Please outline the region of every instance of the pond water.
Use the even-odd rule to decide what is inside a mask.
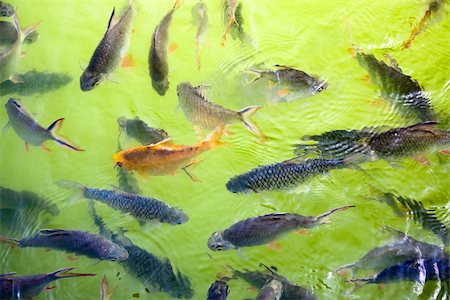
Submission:
[[[153,127],[164,129],[177,145],[193,145],[204,139],[208,131],[198,134],[179,106],[176,85],[188,81],[194,86],[202,85],[208,100],[237,111],[252,104],[263,106],[251,117],[267,138],[263,142],[238,121],[230,125],[221,139],[226,145],[207,151],[196,158],[199,164],[189,169],[194,181],[181,170],[162,176],[141,176],[131,170],[142,195],[158,199],[183,210],[189,217],[188,222],[178,225],[153,222],[142,225],[131,216],[95,201],[95,210],[110,231],[125,230],[125,235],[136,245],[162,260],[168,258],[173,269],[189,279],[192,299],[205,299],[208,288],[218,278],[230,278],[232,269],[265,271],[259,264],[275,266],[280,274],[294,283],[309,289],[320,299],[428,299],[444,297],[445,284],[433,280],[423,286],[407,280],[385,285],[369,284],[353,291],[349,273],[337,274],[336,268],[356,261],[371,249],[394,242],[395,238],[383,229],[388,225],[421,241],[442,246],[442,239],[416,221],[412,213],[394,211],[379,195],[387,193],[419,201],[449,229],[450,223],[448,137],[447,144],[393,159],[374,159],[349,168],[337,169],[310,179],[289,190],[254,193],[232,193],[225,187],[229,179],[261,165],[268,165],[295,157],[293,147],[301,138],[334,130],[348,130],[382,126],[387,129],[409,126],[419,122],[398,112],[390,102],[382,98],[380,88],[367,78],[368,72],[354,57],[353,47],[388,62],[387,54],[396,60],[402,72],[416,80],[427,94],[442,129],[448,130],[450,106],[450,39],[449,4],[431,12],[429,20],[407,49],[400,49],[429,7],[429,1],[417,0],[378,1],[310,0],[285,1],[253,0],[240,1],[239,29],[235,24],[223,43],[224,11],[220,0],[204,0],[208,18],[200,43],[196,42],[197,28],[190,11],[198,2],[186,0],[174,11],[169,29],[169,88],[162,97],[152,87],[148,69],[148,55],[154,29],[175,3],[167,0],[134,1],[135,12],[126,63],[118,67],[105,82],[86,92],[81,91],[79,79],[106,30],[112,9],[120,16],[128,1],[87,1],[15,0],[10,2],[15,8],[22,29],[37,23],[38,38],[32,43],[24,41],[19,63],[14,73],[21,74],[23,83],[3,82],[0,86],[0,99],[4,104],[12,97],[20,100],[35,120],[45,128],[58,118],[66,118],[61,133],[86,151],[79,152],[59,147],[52,140],[45,143],[51,152],[30,145],[27,152],[21,139],[11,127],[0,134],[0,224],[0,235],[19,238],[43,229],[74,229],[99,234],[99,228],[94,222],[86,198],[71,201],[74,191],[55,184],[59,180],[73,181],[89,187],[113,190],[118,185],[118,168],[112,158],[120,143],[123,150],[140,144],[119,131],[118,117],[139,118]],[[42,248],[14,248],[0,243],[0,273],[16,272],[20,275],[46,273],[72,266],[76,272],[94,273],[98,276],[62,280],[52,283],[58,288],[42,292],[36,299],[98,299],[102,276],[107,275],[113,299],[172,299],[173,295],[144,284],[132,276],[117,262],[96,260],[59,251],[47,251]],[[224,229],[243,219],[278,212],[290,212],[312,217],[346,204],[356,207],[334,214],[331,222],[314,228],[286,234],[271,244],[219,252],[212,252],[206,243],[213,232]],[[327,81],[324,90],[312,96],[298,95],[264,78],[253,82],[258,75],[249,69],[276,70],[275,65],[290,66]],[[230,299],[252,299],[259,291],[242,279],[228,280]],[[2,127],[8,120],[6,109],[0,109]],[[35,193],[15,196],[8,189]],[[358,278],[373,276],[375,272],[360,272]],[[12,17],[2,17],[1,21],[13,22]]]

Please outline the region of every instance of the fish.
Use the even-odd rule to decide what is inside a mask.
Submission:
[[[126,260],[128,257],[128,253],[123,247],[112,242],[102,236],[82,231],[54,229],[44,229],[46,230],[41,230],[34,234],[21,238],[20,240],[8,237],[0,237],[0,242],[10,244],[14,247],[26,248],[27,247],[40,247],[59,250],[74,253],[78,255],[83,255],[92,258],[101,260],[120,261]]]
[[[0,274],[0,299],[30,299],[39,295],[44,289],[53,289],[46,286],[57,279],[76,277],[93,276],[97,274],[87,273],[77,273],[69,272],[75,268],[65,268],[46,274],[39,274],[24,276],[16,276],[15,272],[3,274]]]
[[[247,107],[237,111],[230,110],[214,103],[209,101],[206,96],[202,92],[200,86],[196,87],[187,82],[182,82],[177,87],[177,93],[179,101],[179,105],[187,119],[191,121],[193,124],[210,130],[224,124],[229,124],[237,121],[241,121],[249,131],[265,140],[266,138],[262,132],[256,124],[250,120],[250,117],[263,107],[256,105]]]
[[[0,210],[35,210],[39,212],[44,212],[54,216],[58,215],[59,213],[57,206],[46,199],[41,198],[40,196],[33,192],[25,190],[21,191],[18,191],[0,186]]]
[[[112,159],[119,167],[123,167],[127,171],[136,170],[140,175],[144,176],[148,173],[157,176],[170,174],[174,174],[179,168],[185,168],[190,165],[194,164],[194,158],[204,152],[224,144],[220,140],[223,131],[223,127],[217,127],[204,141],[192,146],[178,145],[174,144],[168,139],[155,144],[130,148],[114,154]]]
[[[275,190],[286,190],[291,189],[306,180],[321,174],[325,174],[334,169],[354,167],[357,161],[363,161],[364,157],[351,156],[343,159],[322,159],[320,158],[304,160],[298,157],[278,163],[268,165],[260,166],[248,172],[232,177],[226,184],[226,188],[233,193],[242,193],[259,192]]]
[[[15,42],[17,39],[18,32],[17,32],[15,27],[14,24],[6,21],[0,21],[0,45],[9,45]],[[24,41],[22,42],[29,44],[33,43],[37,40],[38,36],[39,35],[37,31],[30,31],[27,36],[24,37]]]
[[[303,71],[295,69],[289,66],[275,65],[276,69],[275,71],[269,70],[261,70],[251,69],[249,70],[260,75],[251,82],[264,78],[281,88],[286,88],[290,91],[294,92],[303,98],[309,97],[326,90],[329,87],[326,81],[314,76],[310,75]]]
[[[105,274],[101,282],[100,289],[100,300],[110,300],[112,296],[113,291],[110,291],[109,288],[109,284],[106,276]]]
[[[1,1],[0,2],[0,17],[8,17],[14,15],[15,11],[12,5],[8,3]]]
[[[171,10],[167,13],[156,27],[152,35],[148,58],[149,72],[151,79],[153,88],[160,96],[164,96],[169,87],[168,75],[169,71],[167,52],[169,38],[168,31],[174,11],[180,6],[182,0],[177,0]]]
[[[417,282],[424,286],[426,281],[435,280],[439,280],[445,282],[450,279],[450,259],[422,258],[414,258],[416,259],[405,260],[404,262],[388,267],[373,277],[369,278],[353,279],[349,280],[349,281],[359,286],[367,284],[374,284],[391,283],[401,281],[408,281]]]
[[[220,280],[216,280],[210,287],[207,294],[207,300],[228,300],[229,288],[228,284],[224,281]]]
[[[118,262],[125,270],[129,274],[133,277],[139,280],[142,285],[151,290],[161,291],[170,295],[176,298],[184,298],[189,299],[193,297],[194,292],[190,287],[191,283],[188,277],[180,273],[179,271],[175,273],[169,259],[165,258],[160,258],[134,244],[130,239],[125,236],[123,231],[115,233],[108,229],[102,218],[96,214],[94,205],[90,201],[89,206],[90,213],[95,223],[98,227],[101,235],[111,240],[126,249],[129,254],[128,259]]]
[[[93,53],[88,66],[83,72],[80,78],[80,87],[82,91],[89,91],[101,84],[110,76],[119,65],[128,50],[132,26],[132,23],[135,13],[133,5],[133,1],[130,1],[127,8],[124,13],[119,19],[115,18],[115,7],[113,10],[108,24],[107,31]]]
[[[98,189],[84,186],[78,183],[66,181],[58,181],[59,186],[72,187],[78,190],[77,194],[75,195],[74,199],[83,197],[95,200],[105,204],[112,208],[129,214],[142,223],[157,220],[164,223],[175,225],[182,224],[188,221],[189,218],[183,210],[171,207],[162,201],[152,198],[130,193],[116,189],[114,190]]]
[[[29,27],[22,31],[16,14],[14,12],[13,16],[15,32],[16,32],[16,38],[14,42],[7,47],[0,50],[0,83],[9,80],[15,83],[19,83],[23,81],[15,73],[18,65],[21,54],[21,47],[23,42],[31,33],[37,29],[37,25],[33,25]]]
[[[201,68],[201,49],[205,42],[206,36],[208,29],[209,23],[208,19],[208,15],[206,6],[203,1],[199,1],[193,6],[191,10],[192,20],[193,25],[197,28],[195,39],[196,49],[196,59],[197,69],[200,70]]]
[[[231,29],[233,24],[235,24],[238,28],[240,25],[237,21],[236,11],[240,3],[236,0],[222,0],[222,3],[224,12],[224,16],[225,28],[222,37],[221,45],[224,47],[226,40],[226,38]]]
[[[84,151],[77,146],[67,138],[59,135],[57,133],[63,124],[64,118],[59,118],[49,125],[49,127],[45,128],[38,124],[26,110],[20,100],[12,98],[11,97],[5,105],[5,106],[9,119],[9,124],[20,138],[24,140],[26,149],[28,149],[28,145],[36,146],[40,146],[47,151],[51,151],[43,144],[48,140],[53,140],[59,145],[75,151]]]
[[[263,286],[258,294],[258,295],[255,300],[279,300],[281,297],[283,293],[283,283],[275,279],[272,279]]]
[[[403,43],[401,48],[402,50],[407,49],[410,47],[413,41],[426,27],[426,26],[432,15],[443,9],[445,3],[444,0],[431,0],[429,3],[428,7],[420,21],[415,25],[408,39]]]
[[[162,129],[154,128],[149,126],[143,121],[137,117],[133,119],[128,119],[124,117],[119,117],[117,121],[118,121],[119,126],[129,137],[133,138],[138,141],[142,145],[147,145],[154,144],[160,142],[169,137],[168,133]]]
[[[231,249],[238,249],[244,247],[250,247],[270,243],[285,233],[302,228],[311,228],[330,222],[326,219],[333,213],[355,207],[354,204],[333,209],[318,216],[304,216],[293,213],[277,213],[264,215],[246,219],[238,222],[226,229],[214,232],[210,237],[207,243],[209,248],[213,251],[223,251]]]
[[[382,97],[392,103],[396,109],[408,119],[418,119],[422,122],[431,121],[436,121],[436,116],[430,101],[425,94],[417,81],[412,79],[409,75],[404,74],[398,66],[388,66],[384,61],[376,59],[374,55],[354,50],[355,57],[359,64],[369,72],[372,83],[379,87]]]
[[[384,229],[394,233],[396,237],[396,242],[377,247],[369,251],[354,263],[343,266],[337,269],[335,273],[339,273],[345,269],[352,269],[352,277],[354,277],[360,270],[380,272],[389,267],[411,259],[420,258],[449,259],[450,256],[446,253],[442,247],[417,240],[400,231],[387,227]]]
[[[270,272],[252,271],[245,269],[242,271],[232,269],[233,273],[232,279],[240,278],[244,280],[250,284],[258,289],[262,289],[267,283],[273,280],[276,280],[282,283],[283,287],[283,292],[280,299],[283,300],[290,300],[294,299],[299,300],[313,300],[317,299],[313,292],[306,288],[296,284],[291,283],[288,279],[280,275],[276,272],[275,268],[269,268],[261,263],[260,266],[263,266]]]
[[[122,168],[118,167],[116,168],[116,172],[117,170],[118,184],[120,189],[126,192],[136,194],[140,194],[141,192],[136,179],[133,173],[127,172]],[[119,142],[118,144],[118,148],[117,152],[123,151],[121,146]]]

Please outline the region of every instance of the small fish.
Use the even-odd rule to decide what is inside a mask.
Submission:
[[[429,258],[440,259],[449,258],[449,256],[442,247],[435,245],[419,241],[399,231],[388,227],[387,230],[394,233],[396,236],[397,240],[393,243],[378,247],[371,250],[354,263],[339,268],[335,271],[338,273],[342,270],[351,268],[353,277],[357,274],[359,270],[379,272],[393,265],[398,264],[406,260],[422,257],[423,258]]]
[[[83,255],[92,258],[102,260],[120,261],[128,259],[128,253],[124,248],[99,235],[92,234],[87,232],[66,230],[49,229],[47,230],[42,230],[30,236],[24,237],[19,240],[7,237],[0,237],[0,242],[6,243],[23,248],[30,247],[40,247],[65,251],[74,253],[78,255]]]
[[[237,21],[236,15],[236,11],[239,5],[238,0],[222,0],[223,7],[224,11],[224,17],[225,27],[224,32],[222,36],[222,48],[225,44],[226,38],[231,29],[232,25],[235,24],[238,28],[240,25]]]
[[[151,175],[161,175],[174,174],[179,168],[185,168],[190,165],[194,164],[194,158],[204,152],[222,145],[220,138],[223,131],[223,127],[219,127],[209,135],[204,141],[192,146],[178,145],[174,144],[168,139],[162,141],[158,143],[146,146],[140,146],[124,150],[113,155],[113,159],[119,167],[123,167],[126,171],[135,170],[140,174],[144,176],[148,173]]]
[[[14,26],[16,34],[16,38],[14,42],[7,47],[0,50],[0,83],[1,83],[7,80],[13,81],[15,83],[19,83],[23,81],[15,74],[21,54],[21,47],[24,40],[36,29],[37,25],[31,26],[22,31],[16,14],[14,14]]]
[[[161,96],[164,96],[169,87],[168,75],[169,71],[167,52],[169,38],[168,31],[171,21],[173,12],[180,6],[182,0],[176,0],[176,1],[173,7],[164,17],[156,27],[152,36],[148,59],[150,77],[151,77],[153,89]]]
[[[112,296],[112,291],[109,290],[109,284],[106,276],[105,274],[101,282],[100,289],[100,300],[110,300]]]
[[[257,297],[256,296],[256,300],[279,300],[281,297],[283,293],[283,283],[275,279],[272,279],[272,280],[266,283],[261,289]]]
[[[146,145],[155,144],[164,140],[165,139],[169,138],[168,133],[162,129],[159,129],[148,126],[146,123],[137,117],[133,119],[128,119],[124,117],[119,117],[117,121],[120,127],[129,137],[133,138],[138,141],[142,145]]]
[[[84,151],[76,146],[69,140],[62,136],[57,135],[57,133],[63,124],[64,118],[56,119],[47,129],[38,124],[26,110],[18,99],[10,98],[5,105],[9,119],[9,125],[13,128],[17,135],[25,141],[25,145],[28,150],[28,144],[35,146],[40,146],[47,151],[51,151],[43,144],[48,140],[52,140],[61,146],[77,151]]]
[[[275,65],[278,69],[276,71],[266,70],[263,71],[252,69],[249,70],[256,73],[260,75],[251,82],[253,82],[262,78],[266,78],[266,79],[282,88],[286,88],[303,95],[301,98],[304,98],[312,96],[327,89],[328,87],[326,81],[310,75],[303,71],[295,69],[291,67],[287,66]]]
[[[432,13],[436,13],[443,8],[445,3],[444,0],[431,0],[428,7],[420,21],[415,25],[409,37],[402,45],[401,49],[403,50],[409,48],[414,39],[425,29],[429,19],[430,19]]]
[[[423,92],[418,82],[414,80],[408,75],[403,74],[401,70],[398,66],[389,66],[383,61],[377,60],[373,54],[366,54],[360,51],[355,51],[355,56],[359,64],[368,71],[373,84],[377,85],[381,92],[382,97],[389,101],[407,118],[419,118],[422,122],[429,121],[434,121],[436,117],[431,105],[430,101]]]
[[[389,267],[385,269],[373,277],[371,278],[356,279],[348,280],[359,286],[367,284],[374,284],[391,283],[401,281],[410,281],[417,282],[424,286],[426,281],[435,280],[439,280],[446,283],[450,278],[450,259],[441,259],[429,258],[430,259],[419,258],[415,259],[411,259]]]
[[[175,273],[171,264],[167,258],[160,259],[151,253],[139,247],[124,235],[122,231],[118,233],[114,233],[107,228],[102,218],[96,214],[94,206],[92,202],[89,203],[90,213],[95,223],[99,228],[100,234],[125,248],[129,254],[128,259],[118,262],[125,270],[129,274],[140,281],[142,285],[151,290],[158,291],[162,291],[176,298],[184,298],[189,299],[193,297],[194,292],[190,287],[190,281],[188,277],[179,272]]]
[[[15,11],[12,5],[8,3],[1,1],[0,2],[0,17],[8,17],[13,15]]]
[[[238,249],[242,247],[248,247],[265,244],[269,243],[278,238],[285,233],[302,228],[312,228],[330,222],[325,218],[338,211],[342,211],[356,206],[350,205],[337,208],[329,211],[318,216],[304,216],[292,213],[275,213],[246,219],[236,223],[224,230],[214,232],[208,240],[208,247],[214,251],[223,251],[231,249]]]
[[[73,187],[79,190],[79,195],[74,195],[80,198],[83,197],[101,202],[109,206],[114,209],[119,210],[125,213],[128,213],[140,222],[148,222],[154,220],[175,225],[181,224],[187,222],[189,218],[181,209],[171,207],[162,201],[156,199],[133,194],[118,190],[117,191],[92,188],[81,185],[77,183],[65,181],[59,181],[58,184],[64,186]]]
[[[201,68],[201,49],[205,42],[206,36],[208,29],[209,24],[208,21],[208,15],[207,11],[206,6],[202,1],[200,1],[194,5],[191,11],[193,25],[197,28],[195,39],[196,47],[196,57],[197,69],[200,70]]]
[[[229,288],[228,284],[224,281],[218,280],[216,280],[210,287],[208,291],[207,298],[205,299],[210,300],[228,300]]]
[[[0,274],[0,299],[30,299],[36,296],[45,289],[52,289],[46,286],[57,279],[65,278],[87,276],[94,276],[97,274],[83,273],[75,273],[69,272],[75,268],[66,268],[47,274],[40,274],[24,276],[15,276],[15,272],[12,273]]]
[[[239,111],[230,110],[209,101],[203,94],[200,87],[194,87],[188,82],[178,84],[177,89],[177,93],[179,100],[179,104],[187,119],[196,125],[209,129],[213,129],[220,125],[229,124],[237,121],[241,121],[249,131],[262,138],[263,139],[267,139],[255,123],[250,120],[250,116],[256,113],[262,107],[257,105],[244,108]]]
[[[295,158],[278,163],[258,167],[246,173],[232,177],[226,184],[227,189],[233,193],[239,193],[260,192],[274,190],[286,190],[294,187],[308,179],[321,174],[325,174],[334,169],[347,168],[352,167],[358,161],[362,159],[358,156],[354,156],[342,159],[310,159],[304,160],[300,158]]]
[[[111,75],[114,70],[119,66],[121,61],[124,57],[128,49],[131,32],[132,22],[134,15],[134,9],[131,0],[128,7],[122,16],[117,20],[115,17],[115,9],[113,9],[108,25],[106,33],[95,50],[91,58],[88,66],[84,71],[80,78],[80,87],[82,91],[90,91],[100,84]]]

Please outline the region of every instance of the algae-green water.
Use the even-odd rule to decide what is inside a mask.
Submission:
[[[225,45],[221,46],[224,23],[221,1],[205,0],[210,25],[200,52],[201,70],[196,65],[196,29],[192,24],[191,9],[198,1],[185,0],[175,12],[169,29],[171,50],[168,55],[170,86],[165,96],[159,96],[152,88],[148,70],[148,53],[152,34],[156,26],[173,5],[173,1],[134,1],[136,12],[129,51],[134,63],[130,66],[117,68],[111,78],[91,91],[81,92],[79,84],[80,76],[105,32],[113,6],[119,14],[128,1],[82,1],[12,0],[22,28],[38,23],[39,37],[35,43],[22,45],[23,56],[16,70],[20,75],[30,71],[65,74],[63,78],[51,78],[48,82],[18,90],[2,84],[0,118],[3,127],[8,117],[3,106],[10,97],[19,98],[37,121],[45,127],[58,118],[66,118],[61,132],[86,151],[78,152],[59,147],[52,140],[45,143],[51,152],[35,147],[25,150],[24,143],[12,129],[2,131],[0,139],[0,186],[18,191],[31,191],[58,207],[59,214],[40,213],[36,218],[7,219],[0,233],[18,238],[42,229],[74,229],[99,233],[89,213],[87,199],[71,200],[72,191],[54,184],[61,179],[73,181],[92,187],[111,189],[118,184],[112,156],[116,151],[119,133],[117,117],[138,117],[154,127],[165,129],[176,144],[195,145],[201,138],[178,108],[177,83],[188,81],[195,85],[207,84],[206,93],[211,101],[235,110],[254,104],[264,106],[252,117],[268,138],[263,144],[238,121],[229,127],[231,134],[222,138],[226,145],[206,152],[198,157],[199,164],[190,171],[199,179],[195,183],[182,171],[166,176],[136,176],[143,195],[153,197],[184,210],[190,218],[187,223],[175,226],[155,223],[142,226],[130,216],[97,202],[95,207],[110,229],[116,231],[122,228],[135,244],[161,258],[168,257],[174,269],[189,277],[194,294],[193,299],[204,299],[209,286],[219,277],[231,277],[230,268],[263,271],[259,263],[277,267],[279,273],[294,283],[311,289],[319,299],[431,299],[437,297],[442,284],[430,281],[421,289],[416,283],[404,281],[383,285],[367,285],[350,293],[353,285],[334,272],[337,267],[354,262],[371,249],[395,241],[382,228],[387,225],[403,231],[419,240],[440,245],[440,239],[414,222],[412,215],[398,217],[387,204],[377,201],[377,191],[391,192],[420,201],[429,209],[436,209],[443,221],[449,223],[449,159],[445,147],[388,162],[381,160],[363,163],[360,168],[334,170],[323,176],[317,176],[291,191],[239,194],[230,193],[224,185],[231,177],[261,165],[274,163],[294,157],[292,147],[302,136],[340,129],[349,130],[372,126],[401,127],[412,125],[411,121],[394,112],[390,103],[381,98],[379,89],[366,78],[367,73],[350,54],[349,48],[355,46],[382,59],[385,52],[394,58],[403,72],[419,82],[428,95],[438,116],[448,123],[450,71],[450,25],[448,4],[432,15],[426,26],[406,50],[399,49],[430,4],[422,0],[370,1],[242,0],[242,27],[247,37],[242,41],[228,36]],[[171,299],[170,295],[156,291],[147,292],[145,286],[125,272],[117,262],[99,261],[58,251],[46,251],[40,248],[13,248],[3,243],[0,247],[0,273],[16,272],[20,275],[45,273],[66,267],[98,276],[59,280],[53,284],[58,288],[42,292],[36,299],[98,299],[101,279],[106,274],[113,292],[112,299]],[[264,245],[242,249],[242,258],[236,251],[212,252],[206,242],[211,234],[245,218],[276,212],[293,212],[305,215],[317,215],[344,204],[357,207],[333,215],[332,222],[303,232],[287,234],[270,247]],[[251,84],[250,68],[272,69],[275,64],[291,66],[327,80],[328,89],[312,97],[285,102],[274,101],[260,90],[269,88],[262,80]],[[258,291],[241,279],[229,281],[231,299],[255,298]],[[120,139],[127,147],[136,146],[136,142],[121,135]]]

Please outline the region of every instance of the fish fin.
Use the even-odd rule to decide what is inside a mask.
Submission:
[[[173,11],[179,8],[181,5],[183,1],[184,0],[176,0],[172,9],[172,11]]]
[[[202,181],[195,176],[191,174],[188,170],[188,168],[192,167],[193,168],[199,164],[199,163],[203,161],[203,160],[199,161],[194,161],[187,165],[181,168],[189,177],[193,182],[200,182]]]
[[[27,152],[29,152],[29,145],[26,141],[24,144],[25,150]]]
[[[283,161],[282,163],[286,165],[289,164],[297,164],[305,162],[305,159],[301,157],[297,157],[287,160]]]
[[[364,278],[360,279],[350,279],[345,281],[351,283],[355,284],[356,287],[361,287],[365,285],[366,284],[370,283],[373,279],[374,278]]]
[[[427,22],[431,15],[431,11],[429,9],[425,11],[424,15],[421,19],[416,25],[413,29],[409,37],[402,45],[401,50],[403,50],[408,49],[411,45],[411,44],[418,34],[422,31],[425,26],[426,22]]]
[[[111,14],[108,24],[107,29],[107,31],[115,25],[116,25],[118,21],[114,19],[115,11],[115,7],[114,7]]]
[[[133,57],[130,53],[123,58],[121,63],[121,67],[126,68],[131,67],[135,67],[135,62]]]
[[[221,143],[220,139],[223,133],[224,129],[224,125],[219,125],[221,126],[218,126],[208,135],[203,143],[206,143],[210,149],[217,147],[223,146],[226,144],[222,142]]]
[[[16,74],[14,74],[9,77],[9,80],[15,84],[19,84],[24,83],[24,82],[20,75]]]
[[[2,133],[5,133],[11,126],[9,120],[4,126],[2,129]]]
[[[101,282],[100,289],[100,299],[105,300],[110,300],[114,291],[117,287],[110,291],[109,288],[109,284],[106,275],[104,275]]]
[[[81,149],[66,137],[59,135],[58,134],[58,130],[59,131],[65,119],[66,118],[61,118],[56,120],[46,129],[49,131],[53,138],[55,142],[56,142],[63,147],[65,147],[75,151],[83,151],[85,150]]]
[[[167,144],[171,144],[172,143],[172,139],[173,138],[169,137],[164,139],[163,140],[156,143],[147,145],[147,147],[151,147],[161,145]]]
[[[20,246],[20,241],[17,239],[8,237],[0,236],[0,243],[11,244],[9,245],[13,248]]]
[[[282,245],[280,243],[276,242],[274,242],[266,244],[266,247],[272,250],[278,251],[282,251],[283,249]]]
[[[60,229],[44,229],[39,231],[39,234],[46,236],[64,235],[67,235],[68,233],[68,231]]]
[[[320,215],[315,218],[318,220],[320,220],[325,218],[336,212],[341,211],[342,211],[346,210],[350,208],[357,207],[354,205],[346,205],[348,206],[344,206],[333,209]],[[329,223],[329,220],[324,220],[323,222]]]
[[[124,195],[133,195],[133,194],[126,191],[117,186],[113,185],[110,186],[114,189],[114,190],[116,193]]]
[[[55,184],[61,187],[68,188],[72,188],[76,189],[75,193],[70,196],[66,202],[66,204],[63,208],[62,210],[63,210],[68,206],[81,199],[84,197],[84,188],[86,187],[78,183],[65,180],[60,179],[62,180],[59,180],[55,181]]]
[[[51,152],[51,151],[47,146],[46,148],[45,143],[42,143],[40,146],[41,148],[47,152]]]
[[[339,275],[342,275],[342,271],[348,269],[352,269],[355,265],[355,263],[351,263],[351,264],[344,265],[340,267],[335,270],[335,273]]]
[[[35,31],[39,27],[40,23],[35,24],[31,25],[23,30],[22,31],[22,38],[21,38],[23,42],[27,37],[27,36]]]
[[[49,274],[51,276],[53,276],[57,278],[66,278],[71,277],[88,276],[96,276],[96,274],[90,273],[75,273],[69,272],[75,268],[63,268],[65,269],[61,269]]]
[[[17,272],[8,272],[10,273],[6,273],[0,274],[0,278],[9,276],[17,274]]]
[[[256,105],[252,106],[250,106],[242,109],[238,112],[241,120],[244,124],[248,130],[249,130],[256,135],[260,137],[262,141],[265,141],[267,138],[262,132],[255,122],[254,124],[254,122],[249,118],[253,115],[260,109],[263,107]]]
[[[296,230],[295,229],[294,233],[300,235],[307,235],[311,233],[307,230],[308,229],[302,228],[300,229]]]
[[[247,261],[249,260],[244,254],[242,250],[240,249],[242,248],[236,248],[236,251],[241,258]]]
[[[49,291],[54,289],[57,287],[55,286],[50,286],[52,287],[48,286],[44,288],[45,291]]]
[[[168,53],[172,53],[175,52],[178,47],[178,44],[174,42],[170,44],[168,48]]]
[[[20,55],[22,58],[26,56],[27,56],[28,53],[25,51],[21,51]]]
[[[75,261],[79,259],[79,257],[71,255],[69,255],[65,258],[67,258],[67,260],[73,262],[71,261]]]
[[[287,96],[291,93],[290,92],[288,88],[282,88],[284,89],[279,89],[277,92],[277,96],[281,97],[282,98]]]

